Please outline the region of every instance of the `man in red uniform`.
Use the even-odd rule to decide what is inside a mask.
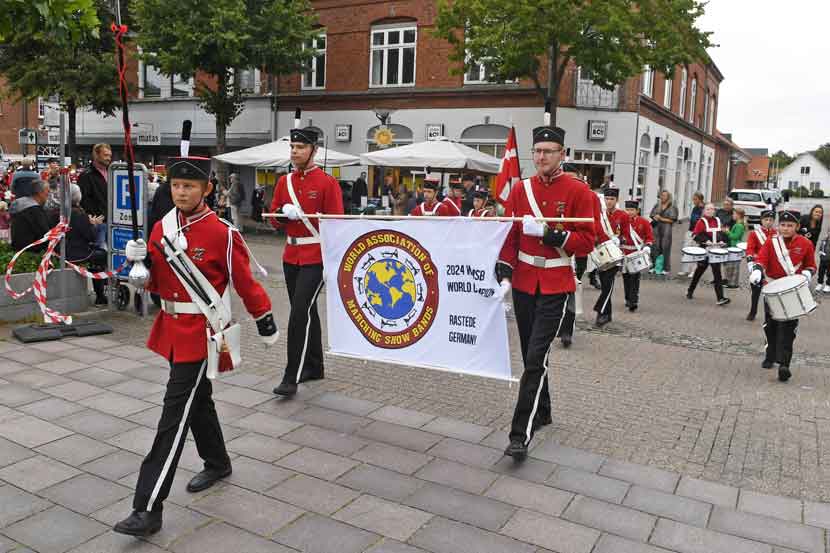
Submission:
[[[473,205],[467,214],[468,217],[493,217],[494,215],[492,209],[487,204],[487,200],[489,195],[487,190],[482,188],[471,191]]]
[[[442,201],[447,207],[447,215],[452,216],[462,216],[463,186],[460,182],[452,182],[450,185],[450,191],[448,196]]]
[[[319,219],[306,217],[305,213],[343,214],[342,194],[338,181],[315,165],[314,159],[317,149],[318,134],[315,130],[294,128],[291,132],[290,141],[293,172],[280,178],[275,189],[270,211],[283,215],[280,219],[272,219],[272,224],[285,230],[286,244],[283,256],[283,267],[291,307],[289,319],[287,340],[288,358],[282,381],[273,391],[278,395],[290,397],[296,394],[298,383],[324,378],[324,371],[321,328],[316,302],[323,284],[323,268],[319,232]]]
[[[654,241],[653,230],[649,221],[639,215],[639,202],[635,200],[626,200],[625,205],[625,211],[629,218],[628,230],[623,234],[621,248],[624,254],[628,255],[640,250],[644,250],[649,260],[651,255],[651,247]],[[623,277],[626,307],[633,312],[638,308],[641,273],[629,273],[623,270]]]
[[[212,396],[212,385],[206,374],[208,347],[206,335],[208,320],[190,296],[163,254],[154,247],[147,258],[147,247],[143,240],[127,242],[126,255],[130,261],[146,261],[150,268],[150,277],[146,288],[162,297],[162,310],[157,314],[147,346],[170,361],[170,373],[157,432],[151,449],[141,465],[131,515],[114,526],[115,532],[145,537],[158,531],[162,524],[162,504],[168,495],[188,431],[192,430],[197,449],[205,468],[190,480],[186,490],[193,492],[204,490],[232,472]],[[246,309],[256,320],[259,334],[267,344],[272,344],[278,336],[268,294],[251,274],[248,249],[239,232],[222,221],[203,201],[212,189],[208,181],[210,158],[171,158],[167,170],[171,185],[178,231],[166,237],[178,243],[220,296],[232,285],[242,299]],[[151,231],[150,244],[160,244],[163,240],[163,224],[157,223]]]
[[[779,213],[779,236],[775,236],[767,240],[758,252],[750,279],[750,284],[757,285],[762,283],[764,278],[772,280],[795,274],[806,276],[808,283],[816,271],[815,250],[811,241],[802,235],[798,234],[800,213],[792,210],[786,210]],[[762,368],[772,368],[774,363],[779,363],[778,380],[785,383],[791,376],[790,365],[798,323],[798,319],[779,321],[772,318],[769,308],[765,302],[765,316],[764,329],[767,342],[764,360],[762,364]]]
[[[748,266],[748,271],[750,275],[754,267],[754,260],[763,245],[773,236],[777,233],[774,227],[775,221],[775,212],[772,210],[763,210],[760,217],[761,225],[756,227],[748,234],[747,241],[746,258]],[[759,282],[758,284],[751,284],[751,305],[750,310],[747,316],[748,321],[755,320],[759,301],[761,293],[762,286]]]
[[[438,181],[430,178],[425,178],[423,186],[424,203],[419,204],[411,211],[410,215],[415,216],[449,216],[454,214],[449,211],[451,208],[444,202],[440,202],[436,201],[438,185]]]
[[[595,304],[594,309],[597,313],[595,325],[601,327],[612,321],[612,297],[616,275],[620,268],[616,265],[605,270],[598,270],[601,287],[601,292]],[[612,234],[609,238],[620,246],[622,236],[626,235],[629,222],[628,215],[623,211],[616,208],[619,195],[619,189],[613,188],[605,188],[603,192],[605,204],[605,212]]]
[[[560,165],[564,157],[564,130],[547,126],[534,128],[532,157],[538,173],[513,188],[507,202],[505,215],[524,218],[522,223],[514,223],[503,245],[496,268],[497,276],[502,285],[502,298],[512,283],[514,308],[521,344],[524,367],[510,433],[510,444],[504,453],[519,461],[526,457],[528,446],[536,429],[551,422],[551,407],[547,383],[548,355],[551,344],[559,332],[567,307],[568,295],[575,291],[575,280],[570,257],[587,255],[594,246],[593,222],[545,224],[537,219],[544,217],[575,217],[592,219],[592,194],[582,182],[563,173]]]

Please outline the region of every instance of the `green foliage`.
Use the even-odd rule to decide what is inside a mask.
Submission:
[[[782,169],[794,161],[794,157],[789,155],[782,150],[779,151],[770,156],[770,167],[774,167],[776,166],[780,169]]]
[[[810,197],[813,198],[824,198],[824,193],[822,189],[818,188],[815,189],[810,192]]]
[[[816,158],[826,166],[824,167],[830,168],[830,143],[825,143],[817,149],[814,153]]]
[[[31,273],[36,271],[42,260],[42,254],[38,253],[23,252],[15,262],[12,274]],[[5,275],[9,263],[16,252],[11,247],[11,245],[5,242],[0,242],[0,275]],[[51,261],[53,267],[58,267],[54,257]]]
[[[810,193],[810,190],[806,187],[802,185],[802,186],[797,187],[799,188],[793,190],[792,195],[796,197],[805,198],[809,197]]]
[[[158,67],[166,75],[192,75],[201,72],[214,79],[213,83],[200,83],[197,90],[202,108],[216,118],[218,151],[224,151],[225,129],[244,109],[243,94],[233,76],[234,69],[258,68],[274,75],[296,72],[304,67],[314,53],[302,46],[318,33],[313,27],[316,21],[309,0],[181,0],[174,2],[167,0],[136,0],[130,5],[138,27],[137,43],[142,46],[144,60]]]
[[[97,33],[98,21],[93,0],[4,0],[0,6],[0,44],[18,35],[33,35],[39,39],[50,37],[60,40],[74,40],[86,33]]]

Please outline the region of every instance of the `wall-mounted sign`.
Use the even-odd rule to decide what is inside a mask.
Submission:
[[[588,128],[587,139],[591,141],[602,141],[606,139],[607,133],[608,122],[599,120],[588,120]]]
[[[336,124],[335,127],[335,138],[337,142],[351,142],[352,126],[348,124]]]
[[[142,146],[161,145],[161,135],[151,132],[149,133],[143,132],[136,134],[136,145]]]
[[[426,124],[426,140],[435,140],[444,135],[444,124]]]

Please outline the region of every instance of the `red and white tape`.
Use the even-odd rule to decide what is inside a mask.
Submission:
[[[16,301],[32,291],[46,322],[59,322],[72,325],[72,317],[47,307],[47,277],[52,270],[50,261],[55,249],[70,228],[65,218],[61,218],[60,222],[40,239],[34,242],[16,253],[8,265],[5,276],[5,287],[8,294]],[[48,242],[47,248],[35,274],[33,285],[23,292],[17,292],[11,286],[11,277],[17,258],[25,251],[44,242]],[[113,271],[91,272],[85,268],[70,262],[66,260],[66,264],[82,276],[92,279],[110,279],[127,265],[127,261]]]

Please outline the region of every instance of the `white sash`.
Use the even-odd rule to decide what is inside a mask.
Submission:
[[[712,233],[712,241],[713,243],[717,242],[717,233],[721,231],[721,223],[718,217],[714,217],[717,222],[717,226],[711,229],[710,228],[707,219],[704,217],[702,217],[705,227],[705,233]]]
[[[474,215],[475,213],[475,209],[471,209],[468,213],[468,217],[475,217],[484,218],[489,211],[488,209],[482,209],[482,213],[479,215]]]
[[[532,188],[532,183],[530,178],[522,180],[522,182],[529,205],[535,217],[541,219],[544,217],[535,198]],[[563,248],[555,248],[561,257],[570,260],[570,258]]]
[[[287,189],[291,200],[294,206],[303,214],[300,219],[315,240],[315,242],[319,242],[320,240],[319,234],[317,230],[310,222],[302,210],[292,184],[292,173],[288,173],[286,181]]]
[[[794,275],[796,270],[792,262],[788,249],[781,236],[779,235],[773,237],[773,248],[780,264],[787,274],[789,276]]]
[[[765,234],[761,228],[755,228],[754,231],[758,240],[760,246],[764,245],[767,239],[767,235]]]
[[[629,226],[630,231],[630,235],[635,247],[638,251],[642,249],[643,245],[643,241],[634,228],[631,223]]]
[[[430,211],[427,210],[425,201],[420,204],[421,214],[425,216],[434,216],[437,212],[442,202],[435,202],[435,207]]]
[[[608,218],[605,204],[604,199],[604,194],[600,193],[596,193],[600,206],[600,220],[602,228],[608,239],[612,239],[615,235]]]

